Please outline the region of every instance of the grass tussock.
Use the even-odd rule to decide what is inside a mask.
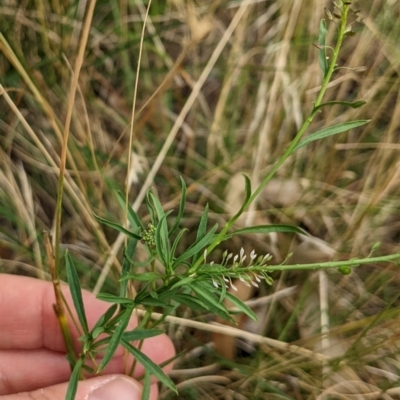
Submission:
[[[123,238],[97,222],[93,214],[122,223],[125,215],[115,194],[128,186],[132,207],[143,215],[142,201],[149,186],[156,190],[166,209],[176,208],[179,202],[180,174],[188,184],[187,228],[194,227],[206,203],[210,204],[210,218],[222,225],[239,206],[244,191],[236,179],[238,173],[247,172],[254,184],[259,183],[293,138],[311,108],[321,81],[317,48],[319,22],[330,2],[312,1],[262,1],[154,2],[150,9],[144,37],[138,82],[136,76],[146,3],[97,0],[71,116],[66,167],[61,236],[62,249],[69,249],[88,289],[115,292]],[[243,296],[254,297],[260,322],[254,326],[240,319],[239,328],[219,327],[221,334],[236,338],[234,357],[223,358],[212,348],[209,319],[183,311],[169,325],[169,332],[184,355],[177,360],[176,380],[181,398],[300,399],[399,398],[399,276],[396,264],[361,266],[347,276],[318,272],[295,272],[274,275],[275,284]],[[353,22],[354,36],[347,38],[339,58],[341,68],[331,83],[324,101],[368,101],[363,107],[353,110],[337,105],[324,109],[315,117],[310,132],[351,119],[372,119],[367,126],[304,147],[288,160],[239,224],[291,223],[305,228],[316,238],[307,242],[283,235],[231,240],[230,251],[255,249],[260,253],[271,252],[279,263],[290,253],[298,264],[367,256],[377,241],[383,243],[376,253],[397,253],[400,234],[399,118],[400,2],[371,0],[360,3],[362,22]],[[20,1],[8,0],[0,4],[0,95],[0,271],[30,275],[48,279],[42,230],[54,229],[62,134],[68,111],[68,98],[85,15],[85,2]],[[137,88],[132,147],[129,136],[136,82]],[[334,41],[335,26],[329,23],[328,44]],[[175,397],[165,390],[162,399]]]

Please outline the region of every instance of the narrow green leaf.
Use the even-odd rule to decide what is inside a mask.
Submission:
[[[195,278],[191,276],[187,276],[187,277],[180,279],[170,287],[170,290],[176,289],[182,286],[187,285],[193,281],[194,279]]]
[[[82,358],[78,359],[74,367],[71,375],[69,381],[66,395],[65,400],[74,400],[77,390],[78,383],[83,363],[83,362]]]
[[[318,51],[319,51],[319,62],[323,77],[325,77],[329,67],[328,64],[326,54],[326,36],[327,32],[326,23],[324,19],[323,18],[320,22],[319,33],[319,38],[318,43],[320,47]]]
[[[117,348],[121,343],[122,337],[125,331],[131,317],[133,311],[133,307],[127,307],[120,320],[114,332],[111,337],[110,341],[107,347],[106,346],[106,351],[104,356],[98,368],[97,373],[101,372],[107,365],[113,356]]]
[[[131,264],[129,260],[133,258],[137,246],[138,240],[133,238],[129,238],[127,245],[127,246],[124,251],[124,255],[120,279],[120,296],[122,297],[126,297],[127,291],[127,281],[123,280],[124,277],[127,276],[130,271],[131,267]]]
[[[159,258],[163,263],[166,268],[169,266],[170,255],[171,253],[169,240],[168,235],[168,230],[166,218],[171,212],[170,210],[168,213],[163,214],[157,225],[155,237],[156,247],[157,254]]]
[[[342,101],[331,101],[324,103],[321,104],[313,109],[313,114],[320,109],[327,106],[337,105],[341,105],[355,109],[356,109],[366,104],[366,101],[359,100],[359,101],[352,102]]]
[[[94,215],[94,216],[100,223],[110,227],[120,232],[125,234],[129,237],[131,237],[138,240],[141,240],[141,236],[130,231],[126,229],[122,226],[118,224],[100,217],[95,214]]]
[[[321,139],[347,131],[358,127],[367,124],[371,120],[359,120],[357,121],[352,121],[343,123],[333,126],[326,128],[311,134],[301,141],[296,145],[292,152],[293,152],[306,145],[314,141]]]
[[[147,297],[140,302],[141,305],[149,307],[160,307],[164,309],[169,310],[174,307],[169,304],[165,302],[158,299],[150,298],[152,297]]]
[[[146,203],[148,210],[150,214],[150,218],[153,225],[156,226],[157,224],[157,216],[151,197],[151,190],[148,190],[146,194]]]
[[[163,276],[160,274],[153,272],[147,272],[143,273],[135,274],[130,274],[125,278],[127,279],[131,279],[137,281],[142,281],[146,282],[149,281],[153,281],[157,279],[161,279]]]
[[[207,231],[208,215],[209,207],[208,203],[207,203],[202,214],[198,228],[196,238],[196,242],[198,242],[205,236]],[[192,264],[194,264],[198,259],[201,255],[200,253],[195,253],[192,259]]]
[[[188,231],[188,229],[184,228],[178,234],[175,239],[171,249],[171,253],[170,255],[171,259],[169,261],[170,264],[172,264],[174,255],[175,255],[176,250],[180,240],[182,237],[184,233]]]
[[[292,225],[280,224],[272,224],[270,225],[264,225],[248,227],[244,228],[228,233],[226,236],[227,240],[235,235],[244,234],[266,234],[274,232],[291,233],[297,233],[305,235],[309,235],[306,231],[301,228]]]
[[[150,198],[157,216],[158,221],[162,220],[161,219],[165,214],[165,213],[161,204],[158,198],[151,192],[149,192],[149,198]]]
[[[92,330],[93,333],[95,329],[103,326],[112,318],[116,311],[118,307],[118,305],[116,304],[112,304],[107,310],[98,320]]]
[[[79,320],[83,330],[86,335],[89,332],[88,327],[87,320],[84,307],[79,279],[74,263],[67,249],[65,253],[66,267],[67,279],[73,302]]]
[[[118,304],[134,304],[134,301],[131,299],[124,297],[117,296],[112,294],[104,293],[99,293],[96,297],[101,300],[107,302]]]
[[[154,256],[151,257],[145,261],[137,261],[133,260],[127,256],[127,255],[124,251],[124,256],[131,265],[135,268],[140,268],[149,266],[155,258]],[[125,280],[129,278],[130,277],[124,276],[126,277],[119,279],[121,280]]]
[[[255,313],[242,301],[230,293],[228,291],[226,294],[226,298],[236,307],[241,311],[244,313],[253,320],[257,322],[258,319]]]
[[[251,197],[252,191],[251,186],[251,182],[248,176],[244,174],[243,175],[243,176],[245,180],[245,197],[242,205],[238,212],[235,214],[234,219],[241,215],[248,204],[247,204],[250,197]]]
[[[231,321],[233,321],[224,305],[218,301],[212,290],[208,289],[206,282],[194,282],[190,284],[190,288],[195,292],[198,297],[204,304],[208,310],[225,319]]]
[[[207,309],[205,305],[197,298],[191,295],[182,293],[176,293],[174,296],[173,300],[182,305],[186,305],[188,307],[193,310],[203,311],[207,311]]]
[[[175,260],[173,265],[172,268],[174,269],[180,265],[184,261],[196,254],[200,252],[205,247],[213,241],[215,231],[218,229],[218,224],[215,224],[213,228],[198,242],[197,242],[186,250],[182,255]]]
[[[179,208],[177,217],[176,218],[175,222],[171,229],[169,231],[169,236],[171,237],[176,231],[179,227],[179,226],[184,212],[186,200],[186,184],[184,180],[181,175],[180,179],[181,183],[181,196]]]
[[[165,333],[165,331],[161,329],[138,329],[136,328],[135,330],[126,332],[123,333],[123,340],[130,342],[131,341],[143,340],[147,338],[158,336]]]
[[[141,400],[149,400],[150,396],[151,380],[151,375],[146,369],[143,383],[143,388],[141,398]]]
[[[139,216],[137,214],[133,209],[129,203],[128,204],[128,219],[130,224],[132,228],[140,228],[141,230],[145,230],[145,227]],[[123,209],[125,209],[125,197],[122,192],[118,191],[117,194],[118,199],[120,204]]]
[[[122,344],[135,358],[142,365],[146,371],[155,377],[166,386],[170,389],[176,392],[176,388],[173,382],[163,371],[158,365],[153,362],[150,358],[128,342],[122,338]]]

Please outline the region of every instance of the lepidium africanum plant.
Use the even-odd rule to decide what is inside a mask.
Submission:
[[[325,40],[327,31],[325,19],[320,22],[318,49],[322,80],[320,89],[312,108],[300,129],[286,150],[257,188],[253,192],[249,178],[245,176],[245,199],[239,211],[220,229],[217,224],[209,228],[208,219],[208,207],[205,208],[199,221],[195,241],[181,253],[177,251],[180,241],[187,231],[181,224],[185,209],[186,193],[186,184],[181,178],[181,197],[177,215],[172,215],[172,210],[166,212],[159,200],[150,190],[147,194],[146,203],[151,221],[145,225],[138,214],[127,204],[126,197],[119,192],[118,198],[122,207],[126,208],[129,227],[96,216],[98,221],[126,235],[126,240],[119,283],[119,295],[100,293],[97,298],[110,303],[110,307],[90,330],[87,322],[78,275],[70,254],[66,251],[64,258],[68,281],[78,321],[74,321],[81,333],[81,348],[77,355],[74,350],[66,318],[65,304],[59,284],[60,253],[59,248],[63,180],[70,116],[83,54],[78,54],[71,87],[71,106],[68,110],[61,163],[57,208],[59,217],[56,229],[55,252],[53,256],[51,247],[48,243],[48,253],[56,294],[56,309],[67,347],[67,355],[72,371],[66,399],[74,400],[78,382],[86,371],[95,374],[101,373],[112,358],[118,346],[123,346],[135,360],[128,370],[133,374],[137,362],[145,368],[143,399],[148,397],[151,375],[172,390],[176,390],[173,382],[161,369],[140,350],[142,340],[164,333],[160,327],[165,318],[180,305],[214,314],[229,321],[233,320],[223,300],[227,300],[252,319],[256,319],[254,312],[243,302],[230,293],[227,288],[235,289],[233,279],[239,279],[250,285],[258,286],[264,281],[268,284],[272,283],[271,272],[276,271],[323,268],[337,268],[342,274],[350,273],[352,268],[362,264],[387,261],[398,262],[400,254],[372,257],[373,248],[368,258],[314,264],[292,265],[269,265],[271,255],[244,254],[242,249],[235,255],[224,251],[220,262],[208,261],[216,248],[235,235],[280,232],[307,234],[303,229],[289,225],[269,225],[255,226],[234,230],[233,225],[260,193],[287,158],[300,148],[312,142],[368,124],[369,120],[357,120],[341,123],[304,136],[314,117],[322,108],[339,105],[355,108],[362,106],[365,102],[361,101],[350,102],[338,101],[323,102],[324,95],[335,71],[344,67],[337,65],[338,56],[343,42],[348,35],[353,35],[352,26],[358,19],[358,11],[353,9],[350,1],[337,0],[333,13],[326,9],[327,18],[337,26],[336,42],[334,47],[327,46]],[[135,329],[127,332],[128,322],[138,308],[146,310]],[[147,252],[147,261],[135,262],[135,251],[140,241]],[[130,281],[141,282],[139,291],[133,296],[128,296],[128,285]],[[162,318],[154,321],[150,318],[154,307],[162,311]],[[138,346],[131,345],[132,341],[139,342]],[[83,32],[82,41],[87,33]]]

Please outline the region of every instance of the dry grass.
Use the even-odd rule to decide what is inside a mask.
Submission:
[[[179,174],[189,185],[187,228],[194,226],[204,204],[209,201],[213,219],[222,224],[242,194],[230,178],[239,172],[247,172],[256,184],[288,145],[311,105],[321,80],[315,43],[324,6],[332,7],[330,1],[270,1],[155,2],[151,10],[143,49],[129,177],[130,199],[139,213],[145,191],[152,185],[168,208],[174,208],[179,200]],[[239,328],[268,337],[272,341],[254,340],[243,334],[237,336],[248,341],[237,360],[222,360],[210,346],[198,347],[211,338],[173,320],[168,328],[179,349],[190,351],[178,361],[175,376],[183,398],[400,399],[398,267],[393,265],[372,265],[358,269],[349,276],[298,272],[276,276],[276,284],[253,295],[262,297],[272,293],[286,293],[258,306],[261,324],[249,327],[244,320]],[[373,0],[360,2],[364,24],[354,23],[355,36],[347,39],[341,55],[341,65],[351,68],[338,71],[325,100],[367,100],[367,105],[354,111],[337,106],[322,111],[313,122],[312,130],[351,119],[372,119],[366,127],[304,147],[285,163],[272,187],[267,188],[242,223],[276,222],[300,224],[321,240],[306,245],[286,237],[248,238],[230,243],[234,250],[241,246],[273,252],[277,260],[284,258],[291,248],[299,262],[368,255],[374,243],[382,241],[381,254],[397,252],[400,228],[399,207],[399,94],[400,52],[398,48],[400,5],[397,1]],[[53,228],[60,147],[67,112],[71,73],[77,54],[85,2],[23,2],[7,0],[0,7],[1,92],[0,147],[0,241],[1,271],[47,278],[42,231]],[[123,240],[96,222],[92,212],[122,223],[124,212],[117,202],[116,190],[124,190],[128,156],[130,121],[141,30],[146,7],[141,3],[98,0],[94,15],[71,121],[62,225],[62,247],[72,250],[87,289],[114,291]],[[331,23],[327,40],[333,41],[335,29]],[[363,73],[351,70],[361,66],[368,67]],[[182,313],[187,320],[196,316]],[[207,323],[199,328],[207,332]]]

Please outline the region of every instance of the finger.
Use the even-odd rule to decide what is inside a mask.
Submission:
[[[126,376],[120,375],[108,375],[89,379],[79,382],[75,400],[141,400],[142,386],[135,380]],[[64,400],[67,392],[67,382],[53,386],[47,387],[31,392],[25,392],[11,395],[3,396],[1,400]],[[158,392],[157,385],[152,384],[150,394],[150,400],[156,400]]]
[[[36,349],[45,348],[55,351],[65,351],[65,346],[58,321],[52,308],[55,301],[53,287],[51,283],[30,278],[10,275],[0,274],[0,313],[2,317],[2,328],[0,332],[0,349]],[[90,292],[82,291],[89,327],[93,326],[101,315],[111,306],[95,298]],[[68,288],[63,284],[63,291],[68,302],[72,304]],[[79,335],[73,327],[70,327],[75,340]],[[137,322],[133,318],[128,329],[133,329]]]
[[[0,350],[0,395],[15,393],[23,391],[29,391],[63,382],[68,381],[71,373],[70,367],[63,353],[51,351],[44,349],[34,350]],[[174,349],[170,340],[164,335],[148,339],[144,341],[141,351],[158,364],[162,363],[170,358],[174,355]],[[124,355],[113,358],[105,369],[104,374],[121,374],[126,372],[132,364],[133,359]],[[134,377],[139,377],[143,375],[144,371],[143,366],[139,364],[135,366]],[[171,370],[172,366],[170,365],[163,369],[167,373]]]

